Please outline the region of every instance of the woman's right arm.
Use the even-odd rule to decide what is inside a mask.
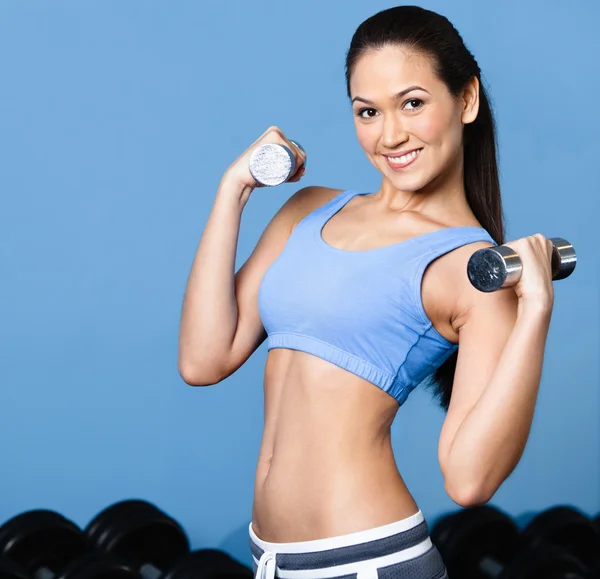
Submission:
[[[230,375],[245,362],[266,338],[257,307],[258,289],[264,273],[282,250],[298,218],[307,197],[314,197],[314,191],[320,187],[307,187],[298,191],[287,200],[268,224],[252,254],[235,275],[234,269],[242,211],[252,191],[258,184],[250,177],[241,178],[240,169],[246,171],[248,154],[252,152],[251,147],[224,175],[219,186],[211,212],[198,246],[186,287],[181,315],[178,358],[178,370],[184,381],[191,385],[201,386],[215,384]],[[286,142],[278,129],[273,127],[256,142]],[[298,181],[303,173],[300,167],[290,182]],[[300,166],[305,160],[298,151]]]

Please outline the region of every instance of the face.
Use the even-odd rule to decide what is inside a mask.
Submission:
[[[462,168],[463,125],[475,120],[477,114],[479,85],[476,77],[455,100],[443,82],[435,76],[428,56],[396,46],[388,46],[380,50],[364,53],[357,62],[350,80],[350,89],[354,121],[359,142],[372,164],[399,190],[414,191],[423,189],[434,180],[438,181],[456,172],[457,165]],[[409,154],[398,158],[398,154]]]

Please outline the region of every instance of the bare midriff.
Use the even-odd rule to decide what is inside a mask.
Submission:
[[[392,396],[366,380],[311,354],[289,349],[271,349],[268,354],[265,371],[265,424],[256,473],[252,517],[253,530],[259,538],[271,542],[289,542],[313,540],[357,532],[403,519],[417,512],[418,508],[399,473],[392,450],[390,428],[399,407],[398,403]]]

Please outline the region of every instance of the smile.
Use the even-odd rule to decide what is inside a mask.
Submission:
[[[385,156],[389,166],[393,169],[403,169],[408,166],[412,164],[415,160],[419,156],[422,149],[418,149],[408,154],[398,157],[393,157]]]

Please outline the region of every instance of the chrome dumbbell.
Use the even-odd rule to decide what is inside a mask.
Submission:
[[[253,153],[249,162],[249,169],[254,179],[259,183],[265,186],[275,186],[285,182],[295,173],[296,169],[295,157],[289,147],[279,144],[265,144],[258,147]],[[301,145],[295,141],[290,141],[301,150],[304,151]]]
[[[506,245],[495,246],[478,250],[471,257],[467,266],[467,274],[472,285],[477,289],[483,292],[491,292],[514,285],[519,281],[522,273],[522,263],[517,253]],[[572,245],[564,239],[556,237],[548,239],[553,243],[552,262],[552,280],[558,280],[566,278],[574,271],[577,259],[575,251]]]

